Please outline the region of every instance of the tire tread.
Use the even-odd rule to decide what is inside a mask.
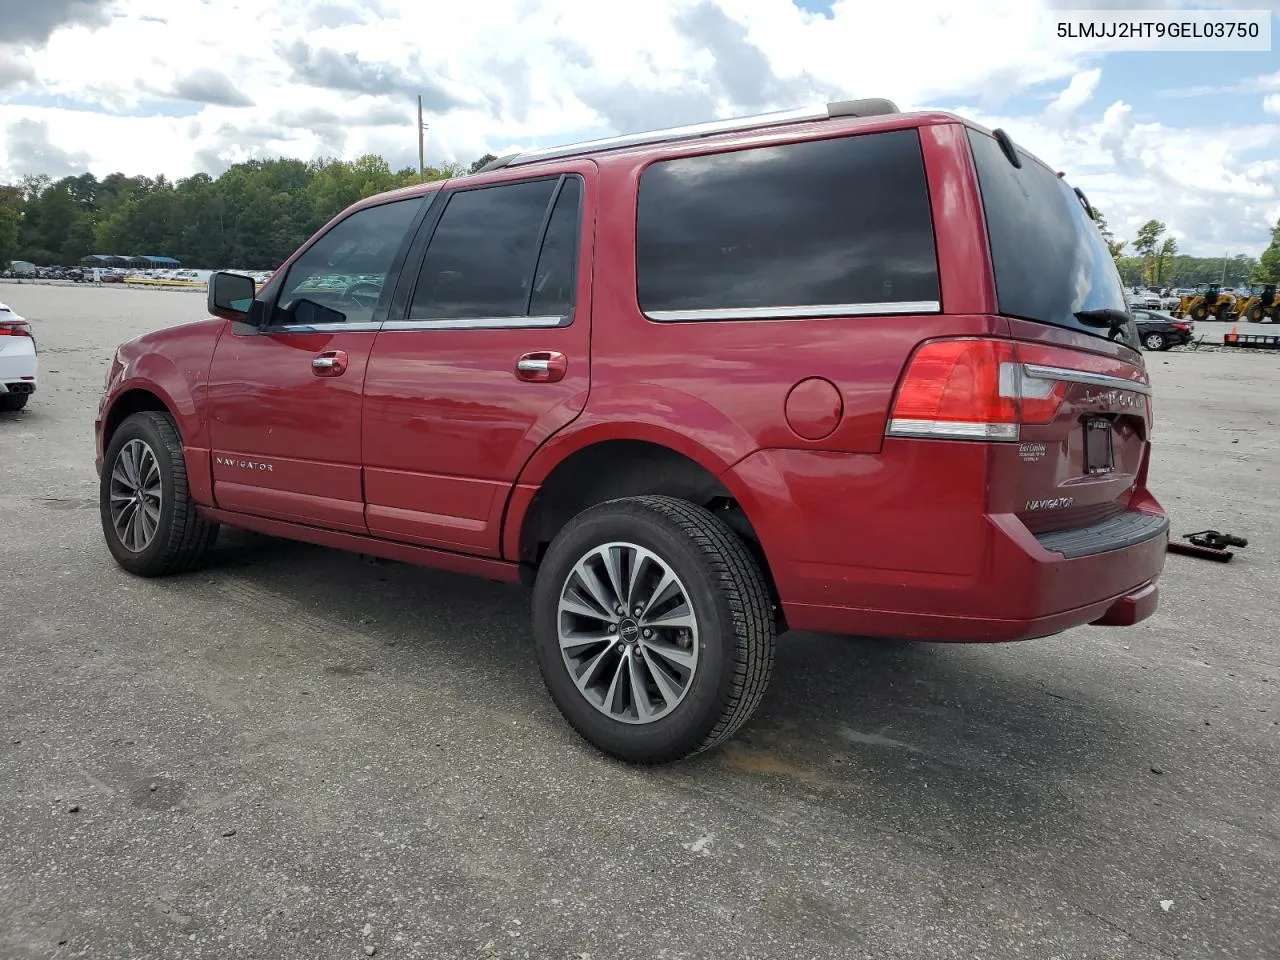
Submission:
[[[688,501],[663,495],[644,495],[607,501],[581,513],[564,528],[566,532],[603,509],[626,510],[658,517],[676,528],[700,553],[719,591],[726,599],[732,620],[733,648],[733,672],[730,696],[713,728],[697,743],[674,759],[686,759],[731,739],[759,707],[771,680],[776,658],[776,626],[769,587],[760,566],[736,534],[708,510]],[[651,765],[668,762],[670,758],[634,762]]]
[[[167,459],[171,468],[173,508],[165,546],[153,561],[147,564],[147,569],[135,571],[147,576],[162,576],[190,571],[201,562],[215,541],[219,531],[219,525],[200,516],[190,496],[182,441],[175,422],[169,414],[156,411],[143,411],[129,417],[126,421],[148,422],[162,441],[156,455]]]

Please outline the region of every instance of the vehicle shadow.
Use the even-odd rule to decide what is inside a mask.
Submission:
[[[1001,645],[926,644],[790,633],[782,638],[771,688],[752,722],[726,745],[681,764],[630,772],[660,787],[705,796],[726,804],[785,802],[799,793],[882,829],[946,851],[969,847],[976,851],[1031,832],[1041,840],[1090,830],[1078,799],[1102,782],[1144,776],[1157,739],[1143,717],[1121,700],[1096,697],[1098,665],[1042,649],[1056,639]],[[372,670],[392,674],[398,682],[450,688],[467,708],[520,719],[531,749],[577,750],[583,763],[622,768],[582,743],[555,712],[538,675],[528,623],[528,593],[515,587],[234,531],[225,531],[211,563],[214,579],[253,583],[263,609],[304,610],[317,629],[341,639],[299,652],[302,672],[357,683]]]

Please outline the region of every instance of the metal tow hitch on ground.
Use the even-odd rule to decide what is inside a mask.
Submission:
[[[1168,545],[1169,552],[1208,559],[1220,562],[1229,562],[1235,555],[1227,547],[1245,548],[1249,542],[1243,538],[1213,530],[1208,530],[1183,536],[1189,543],[1170,541]]]

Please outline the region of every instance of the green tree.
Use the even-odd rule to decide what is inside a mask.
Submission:
[[[1142,282],[1148,284],[1156,283],[1156,266],[1159,246],[1166,229],[1165,224],[1158,220],[1153,219],[1148,221],[1141,227],[1133,244],[1134,250],[1143,259]]]
[[[471,164],[468,169],[468,173],[473,174],[477,172],[486,165],[496,159],[496,156],[491,153],[486,153]]]
[[[7,269],[11,261],[16,258],[19,242],[19,226],[20,216],[17,210],[7,204],[0,204],[0,269]]]
[[[1280,219],[1272,230],[1271,242],[1261,255],[1258,262],[1252,269],[1250,273],[1249,282],[1258,284],[1273,283],[1280,283]]]
[[[54,181],[43,175],[28,176],[15,186],[0,186],[0,206],[14,211],[18,235],[14,257],[42,263],[75,263],[89,254],[170,255],[189,267],[273,269],[326,222],[352,204],[371,195],[417,184],[423,179],[416,168],[393,170],[384,158],[370,154],[351,161],[276,159],[238,163],[216,178],[201,173],[178,181],[113,173],[100,179],[87,173]],[[428,182],[465,175],[468,167],[455,163],[425,169]]]
[[[1105,216],[1101,211],[1095,208],[1095,220],[1113,259],[1117,262],[1118,267],[1123,250],[1126,245],[1124,241],[1117,240],[1110,228]]]
[[[1172,237],[1167,237],[1163,241],[1155,255],[1154,262],[1154,282],[1157,289],[1165,284],[1171,274],[1172,263],[1177,252],[1177,241]]]

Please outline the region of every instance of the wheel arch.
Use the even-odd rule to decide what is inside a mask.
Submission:
[[[162,390],[153,384],[133,384],[113,398],[104,412],[102,432],[102,449],[105,454],[115,432],[128,417],[140,412],[151,411],[167,413],[172,417],[181,437],[181,428],[170,401],[165,397]]]
[[[726,483],[716,457],[690,455],[687,441],[667,444],[666,440],[610,437],[580,444],[562,457],[536,483],[523,485],[523,504],[509,511],[506,528],[509,556],[516,556],[528,572],[535,570],[552,539],[572,517],[594,505],[623,497],[651,495],[671,496],[708,509],[736,534],[761,566],[778,610],[776,590],[768,561],[757,532],[734,490]]]

